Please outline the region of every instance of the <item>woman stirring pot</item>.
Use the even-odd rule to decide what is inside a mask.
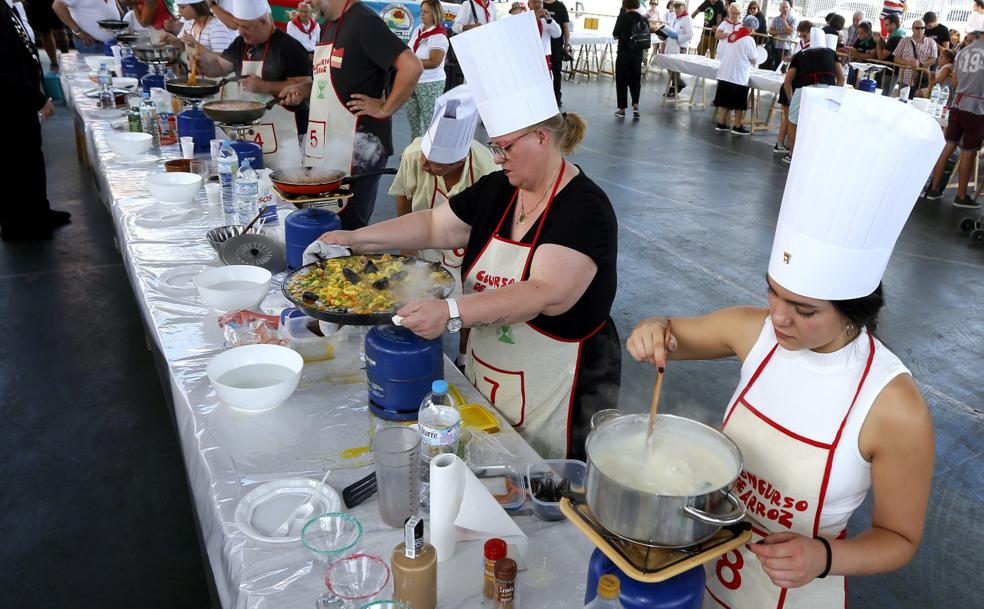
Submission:
[[[739,609],[845,607],[845,577],[890,572],[910,561],[920,543],[933,473],[934,441],[929,412],[906,366],[874,335],[884,298],[881,280],[892,250],[932,163],[932,154],[943,146],[938,130],[902,105],[846,89],[804,89],[802,154],[793,161],[783,199],[767,275],[768,308],[734,307],[693,318],[651,318],[639,323],[626,343],[632,357],[662,367],[670,359],[707,359],[737,356],[742,363],[740,382],[725,413],[722,429],[741,449],[745,464],[734,491],[744,504],[753,527],[753,542],[706,565],[705,607]],[[861,145],[839,150],[834,140],[851,133],[854,143],[876,132],[891,133],[893,157],[840,192],[831,192],[829,175],[842,175],[872,152]],[[846,522],[872,488],[875,504],[870,528],[848,540]],[[846,196],[862,188],[870,197]],[[671,329],[665,347],[662,339],[668,322]]]
[[[464,296],[456,300],[423,299],[411,302],[398,311],[404,326],[426,339],[471,327],[465,375],[544,457],[581,456],[593,411],[616,406],[620,369],[620,343],[609,315],[616,288],[617,222],[608,197],[574,165],[563,159],[582,139],[585,126],[580,116],[559,113],[532,12],[460,33],[452,41],[480,115],[492,139],[489,147],[502,167],[450,199],[450,204],[420,211],[352,232],[334,231],[321,236],[322,241],[351,247],[355,252],[466,248],[462,268]],[[488,48],[508,50],[505,57],[489,55]]]

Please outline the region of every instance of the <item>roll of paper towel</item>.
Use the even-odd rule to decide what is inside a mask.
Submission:
[[[430,465],[430,542],[436,549],[438,562],[444,562],[453,556],[456,542],[455,523],[465,490],[466,475],[466,464],[454,454],[442,454],[432,459]]]

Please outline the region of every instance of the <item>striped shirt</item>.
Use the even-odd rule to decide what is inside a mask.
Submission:
[[[198,40],[200,44],[217,53],[223,52],[239,34],[229,29],[214,17],[209,17],[204,27],[200,32],[198,36],[194,36],[193,29],[197,29],[194,21],[185,21],[178,36],[179,39],[186,35],[190,35]]]

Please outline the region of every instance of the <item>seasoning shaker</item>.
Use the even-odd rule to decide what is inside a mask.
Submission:
[[[485,598],[495,600],[495,566],[497,561],[507,557],[507,544],[503,539],[493,538],[485,542],[484,547],[484,580],[483,591]]]

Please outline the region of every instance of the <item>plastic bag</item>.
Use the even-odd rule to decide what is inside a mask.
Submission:
[[[226,346],[231,347],[255,344],[267,344],[284,345],[287,341],[279,336],[279,316],[266,315],[247,310],[241,310],[224,314],[218,318],[218,324],[222,330]]]

